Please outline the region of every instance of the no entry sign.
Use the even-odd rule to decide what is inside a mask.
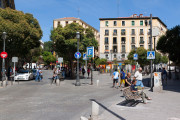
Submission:
[[[5,52],[1,52],[0,56],[1,54],[1,58],[7,58],[8,54]]]

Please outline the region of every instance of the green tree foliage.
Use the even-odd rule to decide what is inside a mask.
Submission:
[[[166,34],[160,37],[157,44],[157,49],[161,51],[163,53],[168,53],[169,55],[170,60],[171,60],[176,63],[180,63],[180,48],[179,50],[180,42],[180,25],[176,26],[173,28],[167,31]]]
[[[161,58],[161,62],[167,64],[168,62],[168,57],[166,56],[162,56]]]
[[[79,44],[79,49],[81,53],[86,52],[86,47],[90,46],[94,46],[96,50],[98,47],[98,43],[94,36],[94,35],[91,29],[85,29],[80,25],[76,23],[72,23],[67,25],[63,28],[62,26],[58,26],[57,28],[52,30],[51,33],[51,37],[50,35],[51,40],[55,43],[54,46],[55,46],[55,50],[58,54],[59,56],[63,57],[65,61],[69,61],[71,68],[72,68],[73,61],[75,60],[74,54],[77,50],[77,45],[76,32],[80,32],[80,34],[81,38]]]
[[[99,58],[95,61],[96,65],[106,65],[107,63],[107,59],[101,58]]]
[[[15,10],[9,9],[11,8],[8,8],[4,9],[0,9],[0,37],[4,31],[7,33],[6,44],[6,52],[8,52],[8,55],[10,59],[12,56],[16,56],[23,59],[26,58],[27,54],[30,54],[30,50],[36,48],[38,48],[40,45],[40,40],[42,36],[42,31],[38,22],[38,20],[33,17],[33,15],[28,13],[24,14],[23,12]],[[2,43],[2,39],[0,39],[0,48],[2,52]]]
[[[51,52],[45,51],[44,51],[42,55],[43,57],[43,59],[45,63],[45,65],[49,65],[51,62],[54,63],[56,62],[56,58],[53,56]]]
[[[44,42],[44,51],[49,51],[50,53],[53,49],[53,42],[51,41],[46,41],[48,42]]]

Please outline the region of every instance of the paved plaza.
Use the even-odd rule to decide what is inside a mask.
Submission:
[[[61,82],[60,86],[50,85],[50,79],[48,79],[52,77],[52,71],[46,70],[48,71],[43,71],[44,77],[43,82],[28,81],[20,82],[19,86],[18,84],[4,88],[0,88],[0,120],[79,120],[80,116],[84,116],[88,118],[91,114],[91,100],[95,100],[100,106],[100,113],[99,120],[118,120],[123,119],[132,120],[130,119],[139,120],[167,120],[170,118],[180,118],[180,113],[179,115],[180,107],[180,96],[179,91],[180,81],[176,80],[168,81],[168,86],[165,86],[165,90],[161,93],[156,93],[150,92],[148,87],[146,87],[145,91],[153,100],[145,104],[140,103],[133,107],[122,106],[118,104],[125,100],[121,91],[115,88],[111,88],[112,84],[112,80],[110,74],[98,74],[98,72],[94,72],[94,85],[90,85],[90,79],[81,79],[81,86],[74,86],[75,80],[67,79]],[[99,86],[96,85],[96,80],[99,80]],[[145,76],[144,78],[148,78],[150,76]]]

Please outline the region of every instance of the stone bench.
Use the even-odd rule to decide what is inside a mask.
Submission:
[[[123,90],[123,94],[126,100],[135,100],[135,101],[140,98],[142,97],[136,94],[133,94],[131,91],[130,87],[126,87],[121,90]]]

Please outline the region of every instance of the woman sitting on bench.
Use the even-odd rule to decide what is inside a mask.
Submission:
[[[130,87],[131,88],[131,92],[135,95],[140,95],[144,104],[146,104],[146,102],[145,97],[147,100],[151,100],[152,99],[148,97],[142,90],[138,90],[138,86],[136,86],[136,84],[137,80],[133,79],[132,84]]]

